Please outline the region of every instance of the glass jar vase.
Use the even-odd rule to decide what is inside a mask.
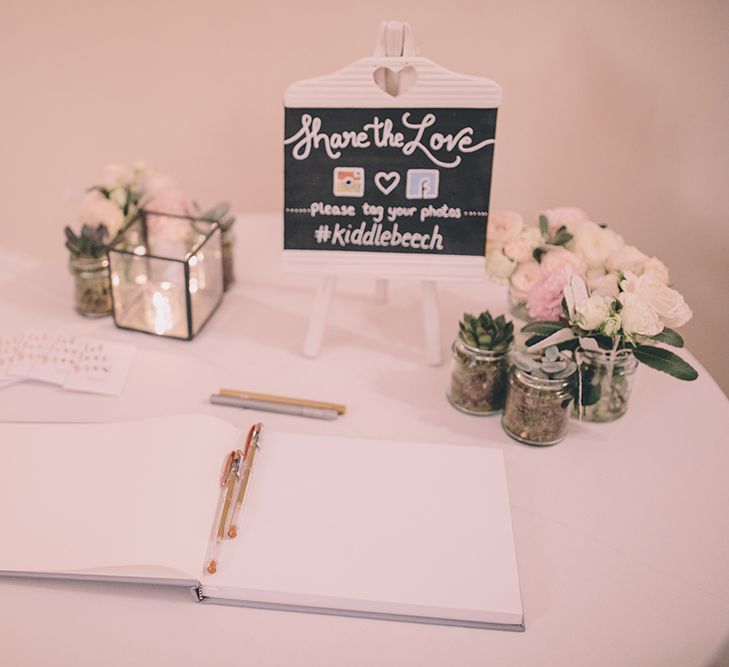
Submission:
[[[518,441],[532,445],[553,445],[564,439],[568,430],[576,381],[576,363],[564,357],[565,367],[556,377],[541,377],[533,372],[514,364],[509,372],[508,387],[502,425],[507,434]]]
[[[495,414],[503,409],[505,399],[511,347],[502,351],[493,351],[476,348],[469,345],[459,336],[452,345],[452,360],[451,383],[447,396],[454,407],[467,414],[483,416]]]
[[[576,355],[579,364],[580,382],[578,389],[579,400],[582,404],[581,415],[580,410],[576,409],[576,414],[586,421],[597,422],[607,422],[620,418],[627,410],[634,377],[638,363],[631,350],[624,349],[613,352],[609,350],[590,350],[578,349]]]
[[[112,298],[109,271],[109,262],[107,256],[97,257],[86,257],[71,255],[69,261],[69,269],[74,277],[74,303],[76,311],[85,317],[95,318],[107,316],[112,313]]]

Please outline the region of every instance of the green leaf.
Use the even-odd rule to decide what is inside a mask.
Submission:
[[[559,231],[555,236],[550,242],[553,245],[562,246],[569,242],[573,237],[569,232],[563,231]]]
[[[691,381],[697,379],[698,373],[693,367],[671,351],[657,347],[639,345],[634,348],[634,353],[638,361],[647,365],[652,368],[669,374],[678,379],[686,381]]]
[[[651,339],[661,343],[664,343],[675,347],[682,348],[684,347],[684,339],[674,330],[666,327],[659,334],[650,337]]]
[[[541,233],[543,237],[548,237],[549,222],[546,216],[542,214],[539,217],[539,224]]]
[[[561,322],[545,321],[537,321],[526,324],[521,330],[524,333],[532,333],[539,334],[545,337],[554,333],[557,331],[568,327],[565,323]]]

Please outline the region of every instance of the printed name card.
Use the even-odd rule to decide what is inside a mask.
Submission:
[[[19,335],[0,336],[0,388],[26,380],[33,380],[56,385],[68,390],[96,393],[116,396],[121,394],[136,350],[132,345],[108,342],[97,339],[43,331],[30,331]]]
[[[364,59],[335,74],[297,83],[288,89],[285,98],[284,164],[285,168],[284,263],[287,269],[320,272],[361,272],[384,277],[398,275],[426,278],[482,276],[497,113],[501,92],[497,84],[486,79],[454,74],[420,57],[376,57]],[[378,86],[378,73],[384,69],[396,79],[407,72],[409,85],[394,94]]]

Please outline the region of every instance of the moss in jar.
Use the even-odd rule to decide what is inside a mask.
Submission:
[[[506,321],[503,315],[493,318],[487,310],[476,317],[466,313],[459,325],[459,335],[453,345],[453,363],[449,399],[456,408],[470,414],[492,414],[501,410],[505,399],[508,373],[509,353],[513,343],[513,324]]]
[[[575,364],[569,360],[561,357],[554,347],[539,362],[524,355],[515,355],[515,364],[510,373],[508,391],[502,424],[507,433],[518,440],[530,444],[548,445],[557,443],[565,437],[569,424],[571,405],[573,398]]]

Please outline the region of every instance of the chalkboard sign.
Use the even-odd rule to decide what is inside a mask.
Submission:
[[[285,95],[284,162],[285,174],[284,219],[284,265],[287,269],[325,274],[361,273],[382,277],[408,276],[427,280],[482,278],[497,112],[502,90],[489,79],[457,74],[441,68],[423,57],[367,57],[334,74],[298,82],[289,87]],[[394,95],[378,84],[383,75],[408,83]]]
[[[443,255],[483,256],[494,146],[496,109],[442,108],[404,110],[400,108],[374,109],[288,108],[285,115],[285,249]]]

